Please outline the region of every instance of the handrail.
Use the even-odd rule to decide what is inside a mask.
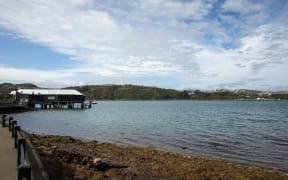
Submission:
[[[13,132],[12,133],[12,137],[14,138],[14,147],[17,148],[17,156],[18,176],[18,180],[27,179],[27,180],[31,180],[31,166],[27,155],[26,148],[26,142],[25,138],[21,135],[21,130],[20,126],[17,126],[17,121],[12,119],[14,118],[13,117],[9,117],[8,122],[7,124],[7,117],[6,115],[2,115],[2,126],[5,127],[8,123],[9,131]]]
[[[28,179],[26,180],[31,180],[31,168],[30,163],[27,157],[26,156],[26,142],[25,138],[22,138],[22,137],[18,139],[18,159],[17,157],[18,165],[18,180],[20,180],[24,178]]]

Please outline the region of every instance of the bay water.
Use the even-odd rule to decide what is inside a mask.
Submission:
[[[91,109],[79,110],[44,110],[15,114],[14,117],[24,130],[41,134],[68,135],[78,138],[95,140],[103,142],[110,142],[118,144],[142,146],[151,146],[162,150],[180,153],[186,156],[203,155],[215,158],[220,158],[246,164],[250,164],[288,171],[288,101],[99,101],[97,105],[93,105]]]

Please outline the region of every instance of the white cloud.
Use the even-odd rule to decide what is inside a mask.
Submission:
[[[140,4],[141,9],[144,13],[148,15],[161,16],[173,18],[184,18],[201,19],[208,14],[212,6],[212,3],[207,2],[200,0],[189,1],[185,1],[161,0],[142,0]]]
[[[277,22],[263,24],[268,16],[265,10],[265,4],[256,3],[246,0],[232,1],[226,0],[216,15],[221,21],[216,18],[206,18],[214,7],[215,1],[196,0],[192,1],[160,0],[141,0],[137,1],[131,0],[122,1],[62,0],[55,1],[39,0],[26,1],[14,0],[0,0],[0,27],[7,29],[23,39],[48,47],[57,52],[69,56],[71,61],[79,62],[78,66],[70,69],[43,71],[32,69],[23,70],[14,68],[0,67],[2,79],[16,80],[20,78],[25,79],[56,81],[60,79],[66,82],[80,81],[101,78],[121,79],[122,82],[132,77],[149,76],[162,77],[176,77],[186,84],[194,83],[202,87],[214,86],[226,84],[241,85],[244,80],[249,81],[249,76],[255,76],[259,79],[272,79],[280,74],[284,74],[283,67],[287,66],[287,44],[288,30],[287,26]],[[240,13],[242,17],[233,16],[225,12],[233,12]],[[267,77],[266,72],[275,73]],[[228,48],[222,46],[227,43]],[[279,80],[278,84],[284,82]]]
[[[288,47],[288,39],[287,35],[288,29],[287,25],[282,25],[275,23],[277,24],[272,24],[260,26],[252,35],[242,38],[241,43],[242,41],[242,47],[238,50],[244,53],[244,62],[252,64],[265,64],[269,66],[273,66],[281,64],[287,63],[287,59],[288,53],[287,51]]]
[[[8,67],[0,66],[1,78],[2,79],[14,81],[17,80],[27,80],[42,81],[43,79],[47,80],[51,80],[64,79],[73,77],[73,74],[70,74],[64,73],[60,71],[43,71],[32,69],[20,69]]]
[[[287,62],[288,52],[287,53],[288,45],[288,28],[286,24],[276,23],[273,23],[260,26],[250,33],[250,35],[239,39],[237,48],[229,49],[225,49],[220,47],[210,46],[198,46],[197,53],[194,53],[194,59],[198,65],[198,71],[194,76],[187,75],[187,77],[181,77],[185,84],[192,84],[192,87],[197,88],[201,87],[216,88],[222,87],[223,88],[241,88],[246,87],[252,89],[267,89],[267,87],[263,87],[262,84],[269,84],[270,88],[276,90],[274,87],[285,88],[287,83],[285,77],[287,77],[288,61]]]
[[[255,3],[250,0],[225,0],[224,5],[223,3],[222,7],[224,10],[224,11],[240,13],[246,13],[257,12],[263,9],[263,5],[259,3]]]

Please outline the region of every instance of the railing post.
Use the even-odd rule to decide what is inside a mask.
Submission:
[[[16,126],[14,130],[14,147],[17,148],[18,138],[18,133],[19,131],[20,133],[20,128],[21,130],[20,126]],[[18,132],[17,132],[17,131],[18,131]]]
[[[24,166],[20,165],[18,168],[18,180],[23,180],[21,179],[25,177],[26,179],[27,180],[31,180],[31,168],[30,166],[22,165]]]
[[[27,163],[26,156],[26,142],[25,138],[22,138],[22,137],[18,139],[18,155],[17,159],[18,171],[18,180],[22,180],[24,178],[28,180],[31,180],[31,168],[30,163]]]
[[[12,130],[11,125],[12,125],[13,117],[9,117],[9,131],[11,131]]]
[[[16,125],[17,127],[17,121],[15,119],[12,123],[12,138],[14,138],[15,134],[15,130],[14,132]]]
[[[23,152],[25,155],[25,138],[18,138],[18,144],[17,148],[18,152],[17,159],[17,165],[19,166],[21,162],[21,155],[23,156],[23,154],[21,154],[21,150],[21,145],[23,145],[24,152]]]
[[[4,115],[6,114],[2,115],[2,127],[3,127],[7,126],[5,125],[6,121],[6,115]]]

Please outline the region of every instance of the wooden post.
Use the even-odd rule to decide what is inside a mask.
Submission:
[[[21,130],[20,126],[16,126],[14,130],[14,147],[17,148],[18,140],[18,132],[20,132],[20,128]]]
[[[13,130],[12,129],[12,125],[13,117],[9,117],[9,131]]]
[[[15,131],[14,130],[17,125],[17,121],[15,119],[12,123],[12,138],[16,137],[15,136]]]
[[[18,149],[17,153],[18,151],[17,162],[18,167],[21,163],[21,156],[23,156],[25,153],[25,138],[18,138],[18,144],[17,148],[18,146],[17,151]],[[21,155],[21,146],[22,145],[23,145],[23,149],[24,153],[23,151]]]
[[[25,166],[20,165],[18,168],[18,180],[22,180],[24,178],[27,180],[31,180],[31,166],[23,165]]]
[[[6,124],[6,115],[4,115],[6,114],[2,115],[2,127],[5,127],[6,126],[5,122]]]

